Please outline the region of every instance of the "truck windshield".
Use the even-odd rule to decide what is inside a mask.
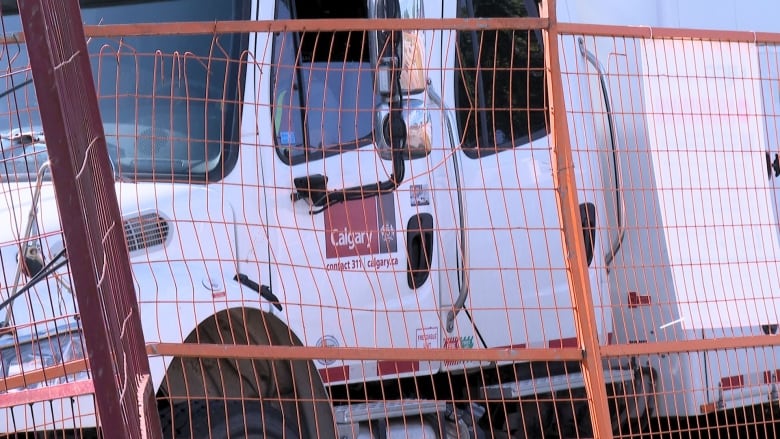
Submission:
[[[109,154],[117,177],[132,180],[212,181],[221,178],[225,171],[224,160],[237,145],[238,96],[242,82],[239,61],[246,47],[246,37],[239,35],[178,35],[89,39],[88,45]],[[35,179],[37,169],[47,158],[38,105],[44,105],[36,100],[25,44],[6,43],[0,60],[7,72],[0,82],[0,179],[21,181]],[[250,3],[246,0],[215,1],[211,0],[103,1],[82,1],[82,18],[85,24],[107,24],[248,19]],[[3,2],[2,22],[6,36],[22,31],[19,15],[10,15]]]
[[[373,109],[376,104],[373,75],[369,58],[369,44],[366,32],[359,31],[284,33],[275,33],[272,81],[274,132],[277,150],[284,161],[293,164],[356,148],[371,143],[373,138]],[[325,2],[309,0],[277,0],[277,19],[291,19],[367,18],[368,13],[366,0],[346,0]]]

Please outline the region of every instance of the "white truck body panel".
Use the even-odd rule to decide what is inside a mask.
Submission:
[[[774,189],[767,177],[763,123],[757,47],[747,43],[719,43],[659,40],[645,43],[643,60],[645,108],[652,159],[652,167],[661,215],[657,220],[665,230],[665,246],[674,284],[679,323],[684,330],[742,327],[749,323],[760,324],[779,322],[780,298],[772,296],[775,275],[780,271],[780,249],[776,232],[778,221],[773,208]]]
[[[563,21],[598,24],[703,29],[776,32],[778,28],[774,18],[780,10],[780,5],[772,0],[752,0],[748,2],[737,0],[719,0],[715,2],[704,0],[600,0],[596,2],[585,0],[558,0],[559,19]]]
[[[762,325],[777,324],[779,300],[772,289],[778,268],[777,189],[773,179],[767,179],[766,153],[776,150],[766,139],[765,126],[774,122],[776,110],[766,107],[768,80],[766,49],[751,43],[727,43],[680,40],[645,40],[600,38],[593,43],[605,59],[612,93],[621,163],[628,232],[609,277],[615,314],[615,339],[620,343],[641,343],[662,340],[676,341],[763,334]],[[695,415],[711,404],[724,408],[771,400],[776,365],[780,360],[780,350],[768,348],[653,356],[642,361],[659,365],[658,415]],[[647,302],[638,306],[629,302],[633,293]]]

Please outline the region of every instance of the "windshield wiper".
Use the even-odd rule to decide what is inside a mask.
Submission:
[[[364,185],[332,190],[327,189],[327,176],[316,174],[297,178],[293,181],[297,189],[292,193],[293,200],[305,198],[311,205],[309,213],[313,215],[322,213],[334,204],[380,196],[395,191],[405,179],[405,159],[407,135],[407,129],[403,114],[400,83],[403,60],[402,32],[398,31],[378,32],[377,45],[378,51],[374,73],[383,79],[376,82],[385,84],[379,90],[388,108],[388,113],[382,124],[384,138],[390,140],[392,171],[386,180]],[[384,4],[384,18],[401,18],[399,0],[387,0]]]
[[[62,249],[58,254],[42,267],[40,271],[34,276],[22,287],[0,304],[0,310],[4,309],[13,303],[15,299],[28,291],[41,281],[60,268],[68,263],[68,260],[66,256],[66,249]],[[5,322],[0,323],[0,328],[8,326],[10,320],[5,318]]]
[[[47,264],[43,265],[43,261],[41,257],[28,261],[27,254],[33,240],[40,237],[32,238],[33,228],[38,234],[37,225],[37,216],[44,176],[51,166],[48,161],[38,170],[36,184],[28,216],[28,220],[22,237],[20,241],[18,257],[18,263],[14,280],[14,288],[6,301],[0,304],[0,310],[8,306],[13,304],[14,299],[33,286],[42,279],[41,274],[47,275],[47,271],[51,269],[51,265],[63,255],[64,251],[60,253]],[[23,272],[27,272],[30,279],[26,285],[18,291],[16,289]],[[11,314],[10,311],[0,324],[0,329],[9,326]],[[36,263],[35,271],[33,272],[30,262]]]
[[[6,90],[1,93],[0,94],[0,99],[4,98],[10,94],[14,93],[19,90],[29,85],[33,82],[33,78],[31,78],[13,86],[9,89]]]

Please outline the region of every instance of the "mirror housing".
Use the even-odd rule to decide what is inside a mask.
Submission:
[[[402,95],[407,95],[426,92],[427,83],[427,73],[425,67],[425,36],[423,32],[419,31],[404,31],[402,34],[402,41],[403,49],[400,79],[400,86]]]
[[[389,98],[390,94],[388,76],[389,67],[401,67],[399,96],[406,96],[424,92],[427,86],[427,76],[425,66],[425,36],[423,32],[414,30],[408,30],[395,33],[402,39],[396,55],[385,45],[391,34],[380,31],[370,33],[370,52],[372,64],[376,67],[376,87],[381,96]],[[369,4],[369,18],[400,18],[405,19],[424,18],[423,0],[372,0]],[[398,63],[392,66],[391,62]]]
[[[393,99],[392,95],[393,91],[394,72],[396,68],[397,60],[392,57],[384,57],[376,64],[375,75],[375,79],[377,92],[385,99]]]

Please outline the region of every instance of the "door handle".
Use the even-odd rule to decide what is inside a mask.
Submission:
[[[586,256],[587,265],[590,266],[593,260],[596,234],[596,206],[592,203],[587,202],[579,205],[581,222],[583,233],[584,245]]]
[[[593,53],[587,50],[583,38],[578,38],[578,42],[579,48],[582,54],[598,73],[599,82],[604,102],[604,107],[607,117],[612,158],[612,163],[615,195],[617,235],[612,240],[609,250],[605,255],[604,262],[607,274],[610,272],[612,263],[621,247],[625,234],[625,230],[624,221],[626,209],[624,198],[622,195],[622,184],[620,170],[619,154],[617,140],[616,125],[609,95],[605,70],[599,61]]]
[[[408,222],[407,227],[407,237],[406,241],[407,253],[407,280],[408,284],[411,289],[416,289],[426,282],[430,274],[430,269],[432,262],[433,240],[433,216],[427,213],[422,213],[411,217]]]
[[[780,176],[780,157],[778,154],[774,154],[774,159],[771,155],[767,150],[766,155],[766,161],[768,174],[768,178],[771,179],[773,172],[775,177]]]

